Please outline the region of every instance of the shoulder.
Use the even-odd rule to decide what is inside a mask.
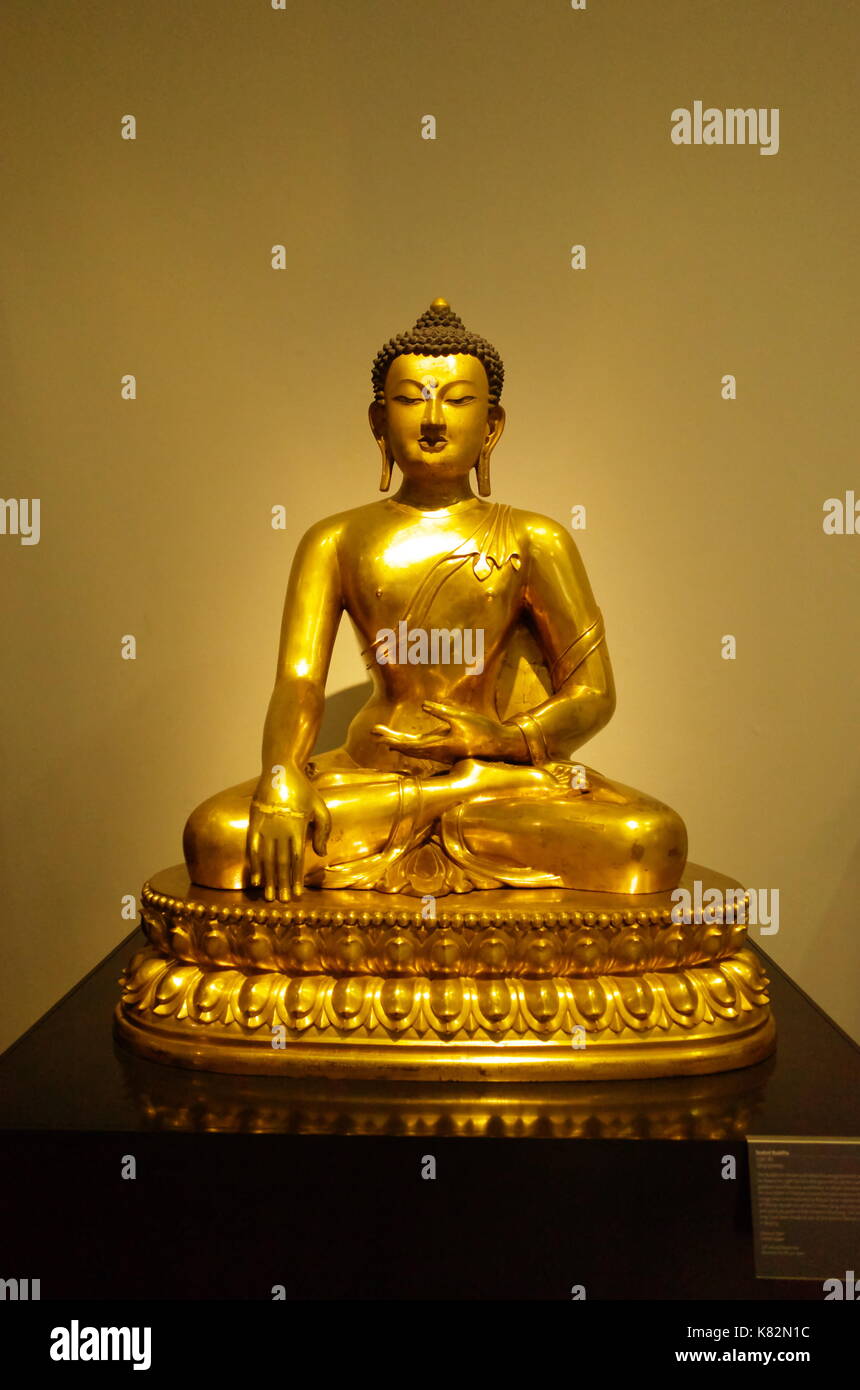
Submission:
[[[519,543],[533,560],[561,563],[574,563],[581,564],[578,549],[569,530],[555,519],[539,513],[511,508],[511,519]]]
[[[380,502],[368,504],[338,512],[317,521],[305,532],[300,543],[301,547],[307,549],[336,545],[354,531],[372,527],[379,514]]]
[[[556,520],[541,514],[523,511],[516,514],[515,524],[523,560],[526,564],[526,591],[528,602],[542,613],[554,629],[559,641],[561,633],[573,634],[572,641],[600,618],[587,572],[572,535],[568,529]]]

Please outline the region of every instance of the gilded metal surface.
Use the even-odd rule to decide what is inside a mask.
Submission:
[[[307,1034],[344,1036],[352,1041],[429,1038],[498,1041],[507,1038],[553,1041],[570,1048],[574,1031],[581,1029],[610,1046],[632,1033],[658,1038],[704,1026],[715,1033],[725,1021],[733,1032],[738,1019],[767,1005],[766,979],[756,956],[748,950],[713,965],[618,976],[478,979],[466,976],[287,975],[278,971],[248,973],[237,969],[209,969],[164,956],[150,946],[135,955],[124,977],[123,998],[126,1013],[206,1026],[210,1045],[222,1037],[229,1044],[232,1032],[260,1035],[261,1045],[272,1051],[272,1031],[282,1024],[295,1043]]]
[[[141,912],[150,943],[128,966],[117,1016],[118,1035],[149,1057],[212,1070],[401,1078],[535,1080],[701,1073],[747,1066],[772,1050],[774,1034],[762,968],[744,945],[744,928],[729,917],[686,925],[672,920],[670,892],[681,883],[688,845],[684,823],[671,808],[578,762],[579,750],[611,717],[616,699],[603,622],[571,533],[545,516],[488,501],[491,457],[504,429],[499,355],[438,299],[408,333],[388,342],[375,361],[370,424],[382,458],[382,491],[398,468],[403,480],[394,496],[329,517],[310,528],[298,547],[286,594],[275,684],[264,729],[261,775],[210,797],[190,815],[183,838],[188,874],[168,870],[145,886]],[[339,748],[314,755],[334,639],[345,614],[359,637],[372,691]],[[710,885],[723,892],[732,882],[710,874]]]
[[[435,919],[427,919],[411,897],[324,889],[287,904],[270,904],[239,892],[208,890],[192,886],[182,865],[156,875],[142,890],[141,913],[148,939],[162,954],[199,965],[277,970],[289,975],[335,974],[541,977],[636,973],[661,968],[683,968],[732,956],[745,945],[746,927],[716,908],[714,922],[675,922],[669,893],[638,897],[557,890],[530,892],[511,890],[441,898],[435,902]],[[695,865],[688,865],[681,886],[697,880],[724,892],[736,886],[731,880]]]
[[[484,913],[464,912],[461,899],[440,900],[437,922],[425,922],[408,896],[399,903],[388,895],[321,892],[284,905],[196,888],[180,866],[157,876],[144,892],[142,912],[149,945],[135,956],[125,973],[117,1028],[122,1039],[151,1058],[222,1071],[401,1078],[525,1080],[694,1074],[749,1065],[771,1052],[774,1038],[765,977],[755,953],[743,948],[746,928],[742,924],[673,922],[670,893],[654,895],[637,911],[635,897],[556,891],[549,905],[540,893],[496,892]],[[732,881],[691,864],[688,872],[709,888],[730,886]]]
[[[370,409],[371,428],[383,457],[386,484],[396,466],[403,478],[395,496],[331,516],[309,529],[295,556],[285,601],[276,679],[264,730],[262,774],[205,800],[190,816],[184,838],[187,865],[195,883],[222,890],[261,887],[267,900],[297,898],[309,887],[352,888],[420,896],[508,887],[651,893],[676,886],[686,859],[686,832],[680,817],[663,803],[574,762],[580,748],[608,722],[616,699],[603,622],[570,530],[545,516],[488,501],[472,492],[469,476],[476,469],[483,494],[489,490],[489,464],[504,427],[497,354],[465,329],[444,301],[436,301],[392,358]],[[346,614],[358,636],[373,688],[366,705],[351,723],[344,746],[312,757],[323,709],[326,676],[338,626]]]
[[[508,1012],[525,1031],[444,1031],[462,1022],[482,1022],[469,982],[453,982],[431,994],[432,985],[421,983],[421,1037],[392,1031],[389,1022],[414,1001],[395,998],[380,1014],[368,1006],[391,982],[377,982],[370,1000],[367,981],[285,981],[283,976],[208,978],[195,967],[151,960],[144,954],[135,958],[124,981],[124,999],[116,1014],[118,1038],[153,1060],[217,1071],[267,1075],[384,1078],[389,1080],[588,1081],[598,1078],[692,1075],[745,1067],[763,1059],[773,1050],[775,1031],[767,1001],[766,984],[743,953],[707,980],[692,971],[673,991],[700,1021],[687,1027],[667,1016],[668,991],[663,981],[642,977],[639,997],[620,1002],[611,1026],[587,1035],[575,1048],[570,1032],[528,1029],[544,1002],[558,1020],[588,1017],[567,999],[559,1009],[557,984],[547,1001],[534,991],[535,1007]],[[309,1027],[301,1034],[287,1027],[284,1048],[272,1047],[272,1020],[295,1019],[306,1008]],[[639,1027],[631,1003],[662,1019],[652,1027]],[[354,1028],[343,1027],[354,1013],[363,1021]]]

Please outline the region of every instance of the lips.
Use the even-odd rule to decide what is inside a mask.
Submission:
[[[435,453],[441,452],[446,446],[447,440],[430,441],[423,438],[419,440],[419,446],[424,452]]]

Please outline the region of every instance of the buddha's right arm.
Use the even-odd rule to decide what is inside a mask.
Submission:
[[[276,679],[265,722],[262,751],[262,768],[259,791],[261,796],[278,784],[280,768],[301,772],[311,753],[319,731],[325,700],[325,686],[334,642],[343,607],[338,558],[339,527],[330,519],[313,526],[303,538],[294,557],[284,605]]]

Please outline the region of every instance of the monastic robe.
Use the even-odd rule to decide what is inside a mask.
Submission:
[[[559,874],[476,854],[469,848],[463,826],[468,800],[446,812],[440,819],[416,830],[416,813],[422,780],[439,774],[439,764],[416,758],[406,759],[411,771],[385,772],[360,767],[344,747],[314,757],[305,770],[323,796],[337,787],[397,782],[401,793],[399,812],[393,817],[388,841],[380,852],[322,867],[307,876],[311,886],[372,889],[434,895],[500,887],[550,887],[564,884]],[[542,650],[525,626],[518,627],[497,681],[495,696],[499,719],[515,722],[522,731],[533,763],[550,774],[553,786],[528,792],[525,798],[570,803],[587,794],[621,801],[608,782],[588,769],[585,784],[570,762],[551,758],[547,744],[546,725],[552,725],[576,684],[575,673],[605,638],[601,613],[593,608],[576,627],[565,614],[556,619],[550,639],[551,650]],[[455,577],[480,586],[508,565],[518,571],[522,564],[509,506],[494,504],[471,536],[429,563],[402,616],[409,630],[431,627],[434,613],[450,612],[451,604],[438,602]],[[369,666],[375,661],[379,638],[363,652]],[[516,793],[516,801],[522,805],[523,792]]]

